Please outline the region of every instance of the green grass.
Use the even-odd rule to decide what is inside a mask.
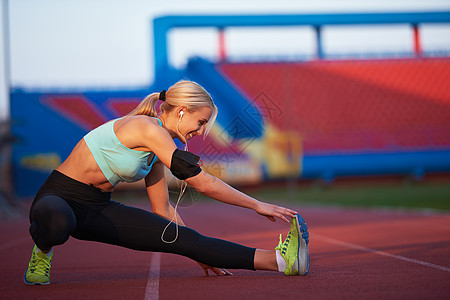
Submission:
[[[270,200],[285,200],[291,202],[324,206],[369,207],[390,207],[413,208],[429,209],[450,210],[450,182],[421,182],[417,183],[399,183],[336,185],[328,186],[313,185],[296,187],[274,187],[254,189],[244,191],[256,198]]]
[[[365,182],[361,183],[355,182],[346,183],[341,182],[328,186],[317,184],[308,184],[302,183],[296,186],[284,184],[267,184],[250,188],[239,188],[245,193],[257,199],[274,203],[290,203],[320,206],[368,207],[385,207],[415,209],[435,209],[450,212],[450,179],[436,181],[426,181],[418,182],[397,180],[392,182]],[[195,202],[212,201],[189,187],[179,207],[193,206]],[[139,201],[149,201],[145,191],[137,191],[128,192],[115,193],[115,199]],[[171,201],[175,204],[179,193],[179,189],[175,189],[170,192]]]

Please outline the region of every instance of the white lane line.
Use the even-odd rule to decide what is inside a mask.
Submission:
[[[33,245],[33,241],[32,241],[31,237],[27,236],[28,237],[23,237],[18,239],[7,242],[1,245],[0,246],[0,251],[8,249],[19,246],[23,244],[30,243],[28,244]]]
[[[372,253],[405,261],[430,267],[444,271],[450,272],[450,268],[445,267],[426,262],[421,261],[413,259],[398,255],[392,254],[382,251],[372,249],[361,246],[355,244],[349,243],[331,238],[314,233],[314,239],[318,239],[335,245],[342,246],[367,252]]]
[[[158,300],[159,298],[159,285],[160,269],[161,253],[156,252],[154,253],[153,253],[150,265],[150,269],[146,288],[144,300]]]

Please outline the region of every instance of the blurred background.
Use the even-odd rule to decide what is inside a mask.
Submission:
[[[219,109],[218,120],[207,139],[195,139],[188,145],[191,151],[200,155],[206,171],[255,196],[282,201],[301,201],[309,204],[413,207],[450,210],[450,1],[429,0],[353,1],[199,1],[110,1],[2,0],[0,109],[1,127],[1,208],[5,211],[32,197],[51,171],[67,157],[75,144],[90,130],[106,121],[127,114],[149,93],[166,89],[182,78],[197,81],[209,91]],[[143,185],[122,185],[120,191],[142,189]]]

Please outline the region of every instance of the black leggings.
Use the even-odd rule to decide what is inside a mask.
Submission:
[[[168,220],[145,210],[127,206],[111,200],[111,193],[106,193],[96,188],[77,181],[57,171],[53,171],[36,196],[30,209],[30,233],[38,248],[45,250],[57,245],[63,244],[71,236],[78,239],[94,241],[121,246],[136,250],[173,253],[185,256],[202,263],[215,267],[235,269],[247,269],[254,270],[254,259],[255,249],[219,239],[204,236],[192,229],[179,225],[179,235],[174,243],[166,243],[161,240],[161,234],[169,222]],[[176,225],[172,223],[165,232],[164,240],[171,241],[175,239]]]

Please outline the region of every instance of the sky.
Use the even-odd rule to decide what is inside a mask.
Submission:
[[[258,14],[368,12],[450,11],[450,0],[345,0],[339,1],[329,0],[301,1],[290,0],[264,1],[229,0],[225,1],[190,0],[155,1],[148,0],[8,0],[9,32],[9,74],[3,70],[1,74],[0,118],[7,110],[5,81],[14,87],[39,88],[86,88],[137,87],[149,86],[153,81],[153,53],[152,20],[156,17],[167,15],[192,14]],[[289,28],[244,29],[234,28],[226,31],[227,52],[231,57],[291,55],[312,55],[315,51],[314,33],[310,27],[293,27]],[[412,47],[411,29],[407,26],[397,26],[346,28],[326,28],[323,33],[325,52],[330,53],[381,51],[410,51]],[[217,56],[217,31],[212,28],[201,29],[175,29],[169,35],[169,60],[175,67],[182,67],[190,55]],[[421,30],[425,50],[450,49],[450,25],[425,27]],[[2,30],[1,38],[3,47],[0,51],[1,57],[5,58],[5,38]],[[2,12],[7,0],[2,0]]]

